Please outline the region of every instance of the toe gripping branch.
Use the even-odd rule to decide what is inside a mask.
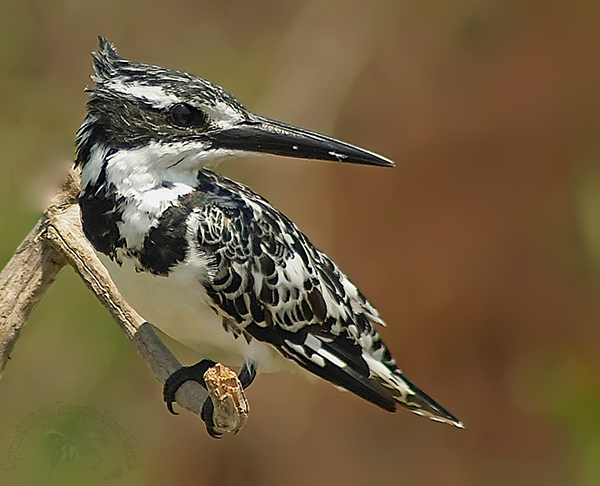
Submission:
[[[208,434],[214,438],[219,438],[226,432],[238,433],[246,423],[248,418],[249,406],[244,394],[244,389],[251,384],[256,374],[256,369],[253,363],[245,363],[238,378],[233,371],[219,363],[205,359],[191,366],[181,367],[169,376],[165,382],[163,391],[164,397],[168,410],[173,414],[177,415],[172,406],[177,391],[186,381],[195,381],[207,390],[209,396],[204,400],[200,417],[205,423]]]

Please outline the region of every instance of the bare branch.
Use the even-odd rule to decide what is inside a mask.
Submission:
[[[147,363],[158,380],[164,382],[169,375],[181,366],[178,360],[162,342],[151,325],[144,320],[123,298],[83,233],[80,222],[80,211],[76,200],[80,182],[79,172],[72,170],[65,184],[36,225],[21,244],[0,275],[0,374],[4,368],[21,330],[35,306],[63,267],[68,263],[78,273],[86,285],[109,311],[133,344],[139,354]],[[241,385],[234,372],[218,364],[211,371],[211,383],[227,383],[227,393],[211,393],[222,432],[237,432],[246,424],[248,407]],[[177,391],[176,400],[179,405],[199,415],[202,405],[208,395],[206,390],[196,382],[187,382]]]
[[[44,238],[47,220],[45,215],[39,219],[37,223],[20,245],[11,259],[0,274],[0,377],[4,369],[22,328],[33,310],[65,264],[65,260],[48,243]]]

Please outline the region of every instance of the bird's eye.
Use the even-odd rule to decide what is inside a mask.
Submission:
[[[204,114],[198,110],[184,103],[179,103],[172,106],[169,111],[170,117],[173,123],[181,127],[189,127],[195,125],[204,125],[206,122],[206,118]]]

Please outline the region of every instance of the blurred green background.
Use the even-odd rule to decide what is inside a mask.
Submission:
[[[160,387],[107,314],[69,268],[61,274],[26,327],[0,384],[0,462],[5,460],[15,426],[30,412],[55,401],[111,409],[136,436],[139,467],[118,483],[136,485],[304,485],[308,484],[517,485],[600,485],[600,37],[600,4],[594,0],[457,0],[453,1],[387,0],[174,0],[168,1],[0,0],[0,257],[3,265],[34,223],[69,168],[74,155],[74,134],[84,116],[91,65],[89,52],[97,48],[97,34],[111,39],[124,57],[192,72],[224,86],[252,111],[336,136],[395,159],[398,168],[389,170],[265,157],[224,163],[219,171],[254,188],[290,217],[361,287],[389,324],[382,334],[408,376],[466,423],[464,432],[400,411],[393,416],[321,382],[310,383],[291,375],[262,375],[249,390],[251,421],[238,437],[210,440],[199,420],[190,415],[170,416],[164,406]],[[169,341],[183,362],[192,363],[198,357]],[[0,471],[0,485],[25,484],[7,471]]]

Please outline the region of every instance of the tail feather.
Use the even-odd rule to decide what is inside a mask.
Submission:
[[[296,348],[288,347],[282,349],[285,355],[312,373],[330,382],[336,386],[349,391],[389,412],[394,412],[396,408],[396,400],[391,391],[380,380],[376,380],[368,376],[368,370],[357,370],[353,364],[348,365],[332,348],[322,343],[323,349],[330,352],[326,359],[316,359],[324,357],[309,354]]]
[[[360,360],[351,351],[357,351],[341,338],[327,343],[317,336],[307,335],[301,345],[286,341],[281,349],[284,354],[311,372],[337,386],[352,392],[364,399],[390,412],[394,412],[398,404],[419,415],[427,417],[435,421],[451,424],[459,428],[464,428],[462,422],[413,384],[397,369],[393,369],[371,355],[363,352]]]
[[[427,417],[435,421],[441,422],[453,425],[459,428],[464,428],[463,423],[405,377],[399,369],[392,369],[387,365],[369,355],[364,354],[363,356],[369,368],[372,380],[378,381],[390,394],[395,402],[416,414]]]
[[[411,382],[398,370],[393,373],[394,378],[401,382],[401,386],[398,394],[394,395],[394,399],[402,406],[416,414],[430,418],[432,420],[449,424],[462,429],[464,427],[463,423],[447,410],[424,392]]]

